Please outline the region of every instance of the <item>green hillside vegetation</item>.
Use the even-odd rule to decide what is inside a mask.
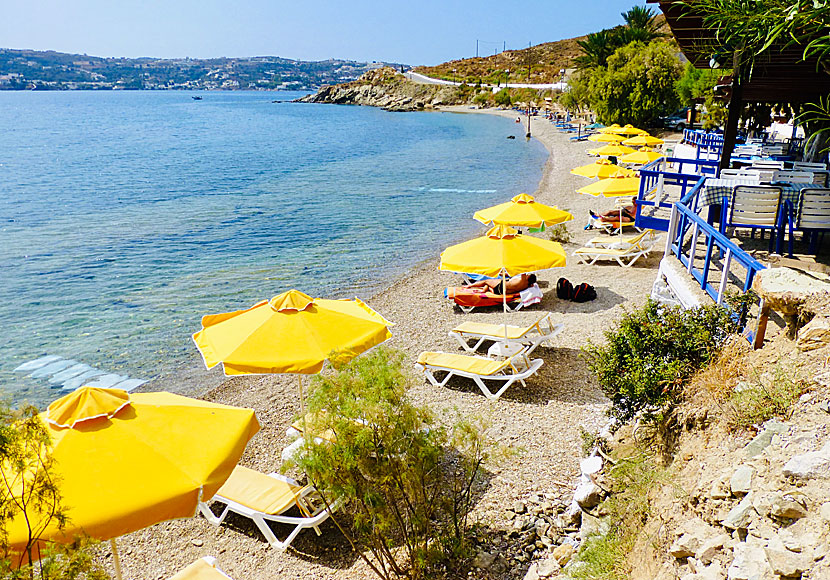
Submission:
[[[576,68],[578,59],[585,55],[581,46],[591,35],[549,42],[517,50],[508,50],[492,56],[470,58],[455,60],[432,66],[415,67],[414,71],[435,78],[454,81],[461,81],[474,85],[479,82],[490,84],[519,83],[542,84],[559,82],[561,78],[561,71]],[[670,32],[663,16],[659,15],[652,20],[658,33],[665,34]],[[629,27],[621,25],[611,31],[623,31]]]

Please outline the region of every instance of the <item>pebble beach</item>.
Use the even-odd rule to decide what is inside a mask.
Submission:
[[[599,341],[625,310],[644,304],[655,278],[664,239],[650,255],[626,269],[609,260],[592,266],[577,264],[570,254],[598,232],[583,230],[590,210],[603,211],[612,207],[614,201],[575,193],[590,181],[569,173],[571,168],[591,162],[585,152],[593,143],[575,142],[541,117],[532,117],[531,133],[548,149],[549,156],[536,191],[530,192],[538,201],[570,211],[576,218],[567,224],[573,240],[564,246],[569,258],[566,267],[538,273],[544,297],[541,303],[510,315],[510,324],[529,324],[550,311],[553,322],[565,325],[550,347],[539,347],[532,356],[544,359],[542,369],[523,386],[513,385],[496,401],[488,401],[471,381],[457,379],[438,389],[413,372],[411,398],[448,422],[458,413],[464,416],[480,415],[489,423],[487,438],[511,450],[509,458],[487,467],[487,484],[474,509],[472,518],[492,533],[491,545],[502,546],[502,567],[479,571],[482,578],[523,578],[533,551],[517,554],[509,538],[519,514],[536,506],[552,512],[570,502],[582,455],[581,429],[595,434],[606,424],[608,403],[580,355],[587,341]],[[124,578],[166,579],[200,556],[213,555],[227,575],[239,579],[367,579],[375,577],[331,522],[324,524],[320,538],[310,531],[302,532],[285,553],[270,548],[252,524],[243,518],[229,518],[221,528],[215,527],[200,517],[160,524],[118,539]],[[488,308],[465,315],[441,295],[446,286],[461,284],[458,276],[438,270],[438,255],[420,264],[375,296],[361,298],[395,325],[388,346],[402,351],[413,364],[423,350],[459,352],[458,345],[447,332],[462,321],[502,322],[501,308]],[[263,428],[249,444],[241,464],[266,472],[280,470],[282,449],[291,442],[285,431],[300,410],[295,376],[258,376],[230,378],[202,396],[206,400],[254,409]],[[582,304],[556,299],[556,281],[563,276],[575,283],[587,282],[595,287],[598,299]],[[514,111],[475,111],[461,108],[449,109],[460,114],[495,114],[516,118]],[[105,543],[101,553],[110,568],[113,560]]]

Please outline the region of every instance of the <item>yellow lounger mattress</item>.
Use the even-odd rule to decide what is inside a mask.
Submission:
[[[510,364],[510,360],[494,360],[458,354],[437,352],[422,352],[417,361],[420,364],[428,365],[436,367],[462,371],[483,376],[490,376],[496,374]]]
[[[270,515],[280,514],[296,502],[302,487],[292,485],[257,471],[241,466],[237,466],[229,478],[217,493],[217,495],[231,500],[251,509]]]

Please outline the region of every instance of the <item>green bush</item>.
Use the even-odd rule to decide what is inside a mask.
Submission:
[[[459,578],[467,572],[462,569],[470,551],[467,517],[472,506],[473,491],[486,455],[484,441],[478,429],[468,421],[460,420],[449,430],[437,424],[427,408],[414,405],[405,397],[410,378],[404,371],[404,356],[400,353],[381,348],[357,358],[336,373],[316,378],[309,396],[308,410],[317,419],[309,431],[331,429],[334,442],[308,443],[296,462],[328,503],[343,502],[344,506],[332,518],[356,550],[378,576],[385,579],[402,577],[416,579],[444,574]]]
[[[557,224],[548,230],[549,239],[552,241],[562,243],[570,243],[572,239],[572,234],[568,229],[566,224],[562,223],[561,224]]]
[[[738,331],[738,323],[727,308],[714,305],[685,311],[679,308],[664,306],[650,299],[643,308],[623,314],[616,329],[605,333],[606,343],[601,345],[590,342],[583,348],[589,368],[596,376],[603,391],[613,402],[612,414],[623,420],[628,420],[640,411],[651,412],[667,403],[673,402],[679,393],[679,387],[696,371],[710,362],[728,337]]]
[[[510,92],[508,89],[501,89],[495,96],[495,103],[500,106],[510,107],[512,103]]]

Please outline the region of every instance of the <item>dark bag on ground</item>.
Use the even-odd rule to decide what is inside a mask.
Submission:
[[[559,299],[566,300],[570,300],[573,298],[574,288],[571,282],[563,277],[558,280],[556,292]]]
[[[582,283],[573,288],[572,301],[580,303],[590,301],[596,299],[597,295],[595,288],[587,283]]]

